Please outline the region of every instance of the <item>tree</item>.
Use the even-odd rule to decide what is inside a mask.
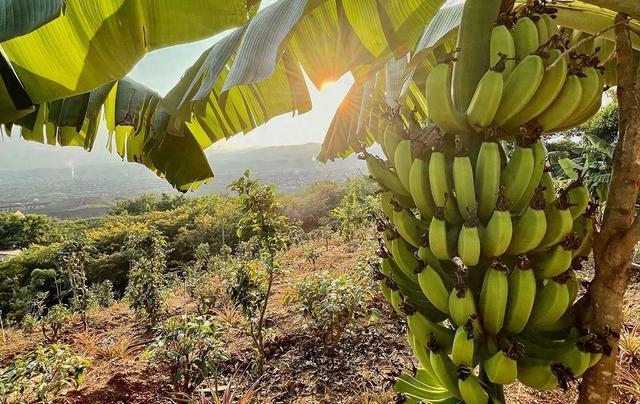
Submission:
[[[80,313],[82,319],[84,332],[88,327],[87,314],[86,312],[92,302],[88,288],[85,267],[88,260],[94,250],[85,237],[80,238],[66,242],[56,255],[56,259],[57,265],[62,272],[66,273],[69,290],[71,297],[71,305],[72,309]]]
[[[251,306],[257,309],[257,318],[249,318],[250,326],[250,334],[259,353],[258,368],[261,372],[265,358],[265,345],[264,326],[274,278],[281,264],[276,260],[276,255],[287,247],[290,241],[288,236],[293,229],[287,217],[281,214],[281,207],[277,202],[274,185],[262,185],[256,180],[251,178],[250,172],[246,171],[242,176],[228,187],[238,193],[242,216],[238,224],[238,236],[247,239],[253,239],[257,241],[259,254],[265,266],[267,278],[266,289],[260,298]],[[242,287],[235,292],[243,295]],[[236,298],[235,301],[245,301],[248,299]],[[250,278],[245,275],[246,282],[251,282]],[[251,314],[254,310],[246,309],[247,313]],[[242,280],[239,285],[246,284]]]

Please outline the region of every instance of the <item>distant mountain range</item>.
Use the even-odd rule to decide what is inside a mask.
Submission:
[[[3,145],[0,141],[0,187],[3,191],[0,195],[0,210],[10,211],[17,210],[50,213],[60,216],[74,216],[70,211],[91,207],[95,208],[96,201],[109,201],[145,193],[176,192],[167,183],[139,164],[121,162],[118,157],[108,153],[98,145],[91,153],[78,148],[60,148],[10,139]],[[323,164],[314,160],[322,145],[315,143],[299,145],[235,150],[209,150],[207,155],[213,167],[215,179],[194,192],[199,195],[224,191],[229,183],[242,175],[245,170],[250,169],[255,177],[267,182],[276,184],[280,192],[292,192],[300,189],[305,185],[322,179],[343,180],[364,173],[366,169],[364,163],[353,156],[347,159]]]

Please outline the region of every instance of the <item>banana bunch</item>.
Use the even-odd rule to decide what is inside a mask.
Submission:
[[[550,14],[534,15],[522,14],[494,27],[490,39],[490,68],[479,81],[469,105],[464,111],[457,109],[452,98],[452,74],[456,63],[451,61],[439,64],[430,72],[426,84],[426,99],[431,121],[450,134],[484,133],[488,128],[496,128],[512,136],[518,135],[522,127],[534,128],[544,134],[554,133],[575,127],[583,123],[596,113],[601,105],[605,82],[605,71],[614,69],[605,69],[602,63],[610,60],[615,49],[614,43],[601,37],[590,45],[574,47],[580,39],[575,39],[575,32],[559,30]]]
[[[582,374],[608,352],[607,336],[593,334],[589,328],[588,294],[581,295],[577,272],[591,253],[596,205],[592,203],[582,175],[564,189],[556,189],[550,170],[543,135],[577,126],[592,116],[600,107],[606,72],[615,49],[613,42],[600,38],[592,40],[580,33],[556,27],[551,12],[536,1],[534,6],[500,18],[491,30],[489,52],[490,67],[479,80],[467,107],[461,108],[455,93],[456,60],[437,65],[426,78],[426,98],[430,119],[418,125],[393,113],[375,137],[382,147],[384,159],[362,151],[371,177],[381,188],[380,199],[383,216],[378,218],[380,262],[373,264],[375,277],[383,294],[398,315],[406,319],[409,344],[420,366],[414,373],[399,375],[394,388],[409,402],[447,402],[486,403],[500,399],[501,386],[518,380],[533,389],[546,390],[562,387]]]

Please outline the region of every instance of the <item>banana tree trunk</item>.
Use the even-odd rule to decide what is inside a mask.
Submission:
[[[618,96],[620,117],[619,124],[619,138],[614,155],[613,170],[604,217],[600,231],[595,234],[593,250],[596,265],[595,276],[590,288],[593,315],[591,325],[594,332],[600,332],[610,327],[611,331],[608,338],[612,350],[610,356],[604,356],[600,362],[585,373],[578,402],[591,404],[600,403],[608,403],[611,395],[618,350],[618,336],[623,319],[621,314],[624,294],[629,280],[630,268],[636,244],[640,238],[640,217],[636,216],[636,202],[640,185],[640,73],[635,66],[630,36],[630,32],[624,24],[618,24],[616,28],[618,87]],[[616,23],[629,19],[625,14],[619,14],[616,18]]]

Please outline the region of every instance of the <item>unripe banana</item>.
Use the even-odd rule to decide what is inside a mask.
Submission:
[[[509,286],[508,301],[505,315],[504,330],[507,333],[513,335],[521,333],[527,324],[535,301],[537,289],[536,279],[531,268],[531,264],[526,256],[520,256],[520,261],[516,267],[509,276]]]
[[[472,367],[474,363],[475,342],[474,341],[474,331],[472,322],[469,319],[465,324],[457,329],[454,336],[451,354],[451,359],[456,366],[464,365],[465,366]]]
[[[503,384],[509,384],[515,382],[518,375],[517,362],[522,356],[521,348],[513,346],[505,351],[499,351],[493,355],[483,363],[483,366],[488,378],[492,383]]]
[[[504,195],[509,202],[515,201],[519,201],[528,187],[534,167],[534,160],[533,151],[531,147],[524,145],[517,145],[513,151],[510,159],[501,175],[501,183],[504,188]]]
[[[429,342],[428,347],[431,351],[430,356],[430,361],[436,377],[445,388],[451,393],[460,399],[460,392],[458,388],[457,375],[456,367],[446,353],[443,347],[433,337]]]
[[[458,386],[462,399],[465,403],[472,404],[487,404],[489,401],[489,395],[479,381],[477,376],[473,375],[470,369],[467,368],[462,376],[460,369],[458,372]]]
[[[390,191],[385,191],[380,194],[381,207],[386,217],[391,221],[393,220],[394,208],[392,204],[393,197],[393,193]]]
[[[507,270],[503,263],[495,259],[485,274],[481,290],[480,299],[480,310],[481,316],[485,330],[494,335],[498,334],[503,327],[508,297],[509,288]]]
[[[614,42],[601,36],[594,39],[594,46],[592,51],[598,59],[600,67],[606,63],[606,62],[610,61],[615,54],[615,47],[616,47]]]
[[[541,45],[547,43],[550,38],[550,36],[548,30],[548,26],[546,22],[543,18],[538,18],[535,22],[538,33],[538,44]]]
[[[556,62],[553,68],[544,72],[543,79],[535,93],[529,102],[523,109],[504,124],[505,128],[510,132],[515,132],[519,128],[537,117],[547,109],[555,100],[561,91],[567,77],[568,67],[568,56],[562,56],[560,51],[556,49],[552,49],[544,60],[545,68]],[[560,56],[560,60],[555,62]]]
[[[430,341],[432,336],[434,336],[439,346],[448,351],[450,350],[453,342],[453,331],[439,324],[434,323],[425,316],[410,306],[405,303],[402,307],[407,316],[407,324],[417,342],[421,344],[426,344]]]
[[[567,198],[570,205],[569,209],[571,213],[572,218],[574,221],[583,214],[584,214],[589,204],[590,196],[588,188],[584,185],[582,177],[580,177],[567,187]]]
[[[523,17],[517,20],[515,27],[513,29],[513,35],[517,57],[518,61],[522,61],[538,49],[539,43],[539,34],[535,23],[528,17]]]
[[[559,354],[557,360],[572,371],[573,375],[577,378],[583,376],[582,375],[589,367],[591,359],[591,354],[587,352],[582,349],[580,343],[570,349]]]
[[[503,96],[499,107],[494,119],[495,126],[501,127],[523,109],[529,102],[534,95],[542,81],[544,74],[544,63],[541,57],[537,55],[529,55],[517,65],[507,79],[504,85]]]
[[[569,305],[571,306],[575,301],[579,292],[580,286],[580,281],[577,274],[574,269],[576,266],[581,268],[582,267],[581,263],[575,262],[575,260],[572,264],[572,269],[567,272],[570,277],[567,283],[569,294]]]
[[[557,199],[555,185],[554,185],[552,176],[549,169],[548,171],[546,167],[545,170],[540,181],[540,185],[543,189],[544,200],[546,205],[550,205]]]
[[[478,264],[480,257],[481,249],[481,245],[479,227],[479,219],[474,214],[464,223],[458,237],[457,244],[457,248],[458,256],[466,266],[470,267],[475,266]]]
[[[452,195],[453,185],[451,175],[451,171],[448,166],[445,154],[441,150],[441,143],[434,150],[431,155],[429,163],[429,178],[432,195],[434,202],[437,207],[444,207],[447,220],[451,223],[459,223],[461,219],[457,209],[457,205]]]
[[[423,220],[428,221],[433,217],[435,210],[435,204],[433,200],[431,190],[429,178],[428,162],[418,157],[413,160],[410,172],[409,177],[411,195],[415,203],[416,207],[420,213]]]
[[[580,244],[577,249],[573,251],[572,258],[580,257],[587,257],[590,255],[591,251],[593,235],[593,219],[591,211],[575,219],[572,231],[576,233],[580,240]]]
[[[522,196],[518,202],[510,208],[511,212],[518,214],[520,213],[529,206],[536,191],[540,184],[541,179],[545,169],[546,149],[542,141],[539,139],[532,145],[532,149],[534,160],[534,165],[530,180]]]
[[[369,172],[382,187],[391,191],[395,194],[405,196],[410,196],[403,186],[395,172],[392,171],[386,167],[382,160],[370,154],[366,154],[366,162]]]
[[[395,153],[398,145],[402,139],[401,135],[404,131],[404,125],[401,117],[397,116],[392,118],[392,122],[388,124],[384,130],[383,137],[383,151],[385,155],[392,165],[395,164]]]
[[[536,390],[543,391],[553,390],[557,387],[558,381],[551,368],[551,363],[547,361],[526,358],[518,363],[518,380],[525,385]]]
[[[559,35],[559,31],[558,27],[552,17],[546,14],[544,14],[540,17],[546,22],[547,26],[547,31],[549,38]]]
[[[436,66],[429,74],[426,81],[426,102],[429,113],[429,118],[444,131],[451,134],[458,134],[467,133],[470,129],[467,124],[466,117],[455,108],[451,95],[452,93],[451,86],[453,67],[451,63],[444,63]]]
[[[519,218],[514,221],[513,226],[513,232],[510,244],[506,252],[511,255],[518,255],[526,253],[536,248],[544,238],[547,228],[547,221],[545,217],[545,202],[542,188],[538,188],[532,200],[530,205]]]
[[[393,222],[399,235],[407,241],[408,243],[417,248],[421,245],[424,236],[428,230],[428,224],[416,218],[412,212],[399,206],[396,206],[393,215]]]
[[[396,285],[388,278],[387,285],[390,290],[390,301],[392,306],[396,312],[400,316],[404,316],[405,314],[402,309],[402,306],[404,302],[404,299]]]
[[[410,171],[413,161],[411,141],[409,140],[401,140],[398,144],[395,150],[394,167],[395,165],[396,173],[401,183],[407,192],[410,193],[410,183],[409,179],[410,175]]]
[[[482,239],[482,251],[485,256],[490,257],[498,257],[504,254],[509,246],[511,241],[513,231],[511,217],[509,210],[509,202],[504,195],[502,188],[499,192],[498,200],[494,211],[484,231]]]
[[[580,116],[589,110],[590,106],[596,102],[596,98],[601,98],[602,96],[604,85],[604,79],[601,73],[593,67],[588,66],[583,68],[581,71],[581,75],[579,78],[582,90],[582,96],[579,105],[573,113],[573,116]]]
[[[418,273],[418,280],[423,293],[432,304],[441,311],[449,315],[449,295],[450,293],[438,272],[434,268],[428,265]]]
[[[527,327],[529,329],[546,329],[552,327],[562,316],[565,312],[569,304],[569,292],[566,284],[566,280],[555,278],[544,280],[537,294],[535,301]]]
[[[582,85],[579,78],[575,75],[569,75],[566,80],[562,89],[557,97],[551,105],[541,114],[536,118],[537,124],[541,127],[543,132],[550,132],[557,128],[562,126],[566,121],[570,120],[576,110],[580,104],[582,97]]]
[[[477,315],[477,310],[472,290],[464,285],[456,285],[449,296],[449,311],[451,320],[456,326],[461,327],[467,322],[470,317]]]
[[[573,251],[579,247],[580,241],[576,233],[569,233],[562,241],[551,250],[539,253],[535,261],[535,274],[538,279],[543,279],[555,277],[565,272],[570,267],[573,256]]]
[[[504,75],[500,72],[504,70],[504,62],[499,62],[497,68],[492,67],[482,78],[479,82],[469,106],[466,112],[467,118],[472,127],[479,130],[489,127],[492,123],[501,101],[504,88]]]
[[[454,255],[449,243],[447,224],[444,217],[444,208],[436,208],[435,214],[429,226],[429,245],[435,257],[440,260],[450,260]]]
[[[467,220],[471,214],[477,209],[474,180],[474,175],[471,161],[467,151],[460,137],[456,137],[456,155],[453,164],[453,185],[455,192],[458,209],[463,219]]]
[[[547,229],[545,235],[538,248],[543,249],[559,243],[571,230],[573,223],[571,213],[569,209],[570,205],[567,199],[566,192],[562,191],[556,200],[545,208],[545,213],[547,224]]]
[[[490,66],[494,66],[506,56],[505,67],[502,73],[505,79],[511,74],[516,64],[515,57],[516,57],[516,53],[514,41],[511,31],[504,25],[497,25],[492,31],[490,46]]]
[[[420,344],[420,343],[416,341],[415,337],[411,331],[407,329],[407,333],[409,344],[421,367],[429,373],[433,375],[433,372],[430,361],[429,356],[429,352],[424,344]]]
[[[391,253],[395,262],[405,276],[409,279],[417,284],[419,279],[414,271],[422,266],[414,256],[416,250],[408,244],[402,237],[397,237],[391,241]]]
[[[475,180],[476,192],[478,200],[478,215],[481,220],[486,223],[491,216],[497,201],[498,191],[500,186],[501,168],[501,159],[500,150],[501,146],[497,142],[485,141],[481,145],[476,164],[476,175]]]

